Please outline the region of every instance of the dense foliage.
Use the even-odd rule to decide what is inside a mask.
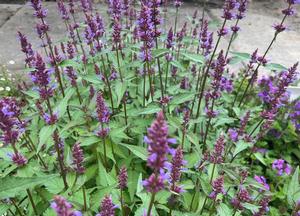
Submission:
[[[200,16],[195,12],[183,26],[178,25],[178,16],[182,2],[177,0],[172,5],[169,1],[152,0],[136,2],[129,0],[113,0],[107,1],[110,20],[106,25],[90,0],[72,1],[57,0],[58,11],[66,28],[67,36],[55,44],[51,38],[51,25],[47,23],[47,11],[39,0],[31,0],[30,4],[37,23],[35,27],[42,44],[42,53],[33,49],[24,33],[18,32],[22,52],[25,56],[25,71],[31,77],[32,86],[19,83],[19,97],[1,97],[0,102],[0,123],[2,148],[0,154],[0,196],[1,202],[0,215],[57,215],[61,216],[92,215],[110,216],[117,215],[218,215],[223,216],[234,215],[300,215],[299,158],[300,102],[290,102],[287,87],[297,80],[297,63],[288,68],[268,61],[268,53],[282,31],[286,30],[285,21],[293,17],[298,0],[286,0],[286,7],[282,11],[282,23],[273,25],[274,35],[266,51],[255,49],[252,54],[232,52],[230,48],[240,29],[239,25],[246,14],[248,0],[224,0],[222,22],[215,33],[211,32],[204,10]],[[172,6],[175,10],[175,17],[170,27],[166,21]],[[219,43],[229,38],[228,46],[222,50]],[[268,70],[268,76],[259,76],[260,69]],[[82,13],[85,21],[78,20],[78,13]]]

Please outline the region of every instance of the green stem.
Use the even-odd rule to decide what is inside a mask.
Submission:
[[[22,212],[16,203],[14,199],[11,199],[12,202],[16,209],[19,214],[19,215],[23,216],[23,213]]]
[[[152,193],[151,198],[147,212],[147,216],[150,216],[151,215],[151,211],[155,200],[156,193]]]
[[[84,213],[87,209],[87,204],[86,195],[85,186],[84,185],[82,186],[83,198],[84,203],[83,208]]]
[[[26,189],[30,202],[34,211],[35,215],[39,215],[37,210],[36,207],[36,206],[33,200],[32,195],[29,189]]]

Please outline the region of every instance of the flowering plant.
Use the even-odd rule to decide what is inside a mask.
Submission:
[[[200,19],[196,11],[190,21],[179,27],[178,16],[182,2],[177,0],[170,6],[167,1],[154,0],[140,1],[138,5],[130,0],[107,0],[109,19],[106,24],[90,0],[72,1],[57,0],[58,12],[66,27],[67,37],[56,44],[51,38],[51,26],[47,21],[47,11],[39,0],[31,0],[30,4],[37,23],[35,27],[42,44],[43,51],[34,50],[29,40],[22,32],[18,32],[22,52],[24,53],[26,70],[32,81],[32,87],[19,85],[21,97],[3,97],[0,101],[0,124],[2,148],[0,154],[1,163],[0,194],[2,214],[23,215],[57,215],[61,216],[92,215],[110,216],[115,215],[247,215],[300,215],[299,168],[293,161],[294,155],[270,147],[271,155],[263,148],[269,144],[268,138],[280,117],[287,118],[285,110],[289,102],[287,87],[297,79],[298,63],[264,77],[259,76],[259,70],[270,65],[267,59],[269,51],[281,33],[286,30],[285,21],[293,17],[298,0],[286,0],[286,7],[282,11],[282,22],[274,25],[274,35],[267,49],[263,51],[256,49],[251,54],[231,52],[231,46],[240,29],[240,24],[246,15],[248,0],[225,0],[222,15],[223,22],[215,33],[210,31],[204,9]],[[295,135],[299,128],[299,102],[295,102],[288,116],[290,129]],[[169,7],[175,7],[176,13],[174,23],[170,26],[164,25]],[[230,40],[225,50],[218,46],[225,37]],[[245,66],[238,70],[231,66],[238,61],[243,61]],[[84,21],[78,20],[77,13],[83,13]],[[299,158],[299,148],[295,151]]]

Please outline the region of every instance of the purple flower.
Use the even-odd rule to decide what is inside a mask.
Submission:
[[[211,163],[218,164],[223,163],[224,159],[223,156],[225,148],[225,138],[222,134],[217,140],[215,144],[213,152],[210,154],[210,158],[209,159]]]
[[[259,207],[260,205],[259,211],[253,214],[253,216],[262,216],[269,211],[269,207],[268,206],[270,201],[271,201],[269,197],[263,197],[259,202]]]
[[[209,196],[209,198],[216,200],[214,199],[216,199],[218,194],[226,194],[224,187],[224,176],[221,176],[219,177],[212,182],[212,191]]]
[[[127,186],[128,181],[128,177],[127,170],[125,166],[122,166],[120,170],[119,169],[118,180],[118,187],[122,190],[124,190]]]
[[[57,216],[82,216],[81,212],[72,210],[72,206],[64,197],[60,196],[56,195],[58,196],[55,196],[53,202],[51,204],[51,208],[56,212]]]
[[[98,137],[103,138],[107,137],[110,130],[110,128],[105,128],[101,126],[99,126],[99,128],[96,132],[96,134]]]
[[[272,169],[277,171],[277,175],[282,176],[284,172],[285,173],[288,175],[290,175],[292,171],[292,168],[285,160],[281,159],[277,159],[273,161],[272,165]]]
[[[91,0],[80,0],[82,9],[83,9],[83,12],[86,13],[92,9],[92,5],[90,1]]]
[[[72,153],[73,161],[72,163],[74,166],[75,171],[79,174],[80,174],[84,173],[85,169],[83,165],[84,158],[83,151],[80,146],[80,143],[75,143],[73,147],[72,148]]]
[[[16,99],[11,97],[4,97],[0,99],[0,131],[1,129],[2,133],[0,136],[0,140],[2,140],[5,145],[12,144],[10,145],[15,145],[21,133],[22,134],[24,130],[24,125],[19,120],[20,111],[20,107]]]
[[[231,127],[228,131],[229,137],[232,142],[237,142],[239,138],[238,136],[239,136],[238,132],[234,129],[231,129]]]
[[[18,36],[21,46],[21,51],[26,55],[26,59],[25,60],[27,65],[28,63],[29,67],[32,67],[33,62],[35,57],[34,56],[34,52],[33,52],[31,43],[29,43],[26,36],[19,31],[18,32]]]
[[[143,185],[148,192],[152,193],[156,193],[160,191],[165,188],[165,183],[164,185],[166,178],[164,175],[156,174],[153,173],[149,178],[143,181]]]
[[[139,35],[140,39],[143,43],[142,47],[141,48],[141,57],[143,61],[151,61],[152,59],[151,48],[153,47],[154,33],[154,23],[152,22],[151,15],[151,11],[149,7],[148,7],[144,4],[142,4],[142,7],[140,13],[139,18],[137,22],[139,27]]]
[[[234,197],[231,201],[231,203],[235,209],[241,210],[245,209],[244,208],[242,204],[246,202],[251,202],[250,194],[249,193],[246,189],[242,188],[240,189],[239,190],[236,196],[237,197]]]
[[[249,2],[249,0],[240,0],[239,3],[238,9],[238,13],[236,17],[238,19],[242,19],[245,15],[245,11],[246,13],[247,6]]]
[[[268,185],[266,180],[264,176],[254,176],[254,178],[257,182],[263,186],[265,190],[269,191],[270,190],[270,186]]]
[[[70,19],[68,11],[63,1],[62,0],[58,0],[57,2],[58,8],[59,11],[62,19],[64,20],[68,20]]]
[[[109,122],[110,114],[109,110],[104,100],[103,96],[101,92],[100,92],[97,94],[96,105],[97,108],[96,109],[98,121],[101,123],[107,123]]]
[[[152,168],[155,172],[157,172],[165,167],[165,163],[167,159],[166,155],[170,152],[169,143],[175,143],[174,139],[172,139],[168,138],[168,126],[166,121],[165,121],[163,112],[159,112],[155,120],[152,124],[150,128],[148,128],[148,132],[147,136],[145,136],[144,140],[148,145],[148,149],[149,157],[148,155],[147,165]]]
[[[70,80],[72,86],[75,87],[77,86],[76,79],[77,81],[77,76],[75,71],[73,67],[71,66],[67,66],[69,67],[66,67],[65,71],[67,75]]]
[[[289,116],[297,131],[299,131],[300,129],[300,101],[296,102],[296,103],[292,109],[292,110],[289,115]]]
[[[148,5],[150,9],[151,21],[153,22],[154,28],[154,38],[156,38],[160,36],[161,35],[161,31],[158,26],[159,25],[161,24],[160,12],[159,8],[160,6],[161,0],[149,0],[148,3]]]
[[[45,18],[47,15],[47,10],[43,9],[42,7],[41,0],[31,0],[31,5],[35,11],[34,13],[34,17],[35,16],[39,18]]]
[[[249,121],[250,115],[250,111],[247,111],[244,117],[241,118],[240,123],[240,127],[238,131],[238,134],[241,135],[245,132],[245,129]]]
[[[115,44],[121,43],[121,33],[122,27],[119,20],[118,19],[114,19],[113,26],[112,39]]]
[[[25,166],[23,165],[27,164],[27,160],[21,153],[17,152],[16,152],[12,154],[11,158],[13,162],[14,163],[18,166],[20,167],[21,166]]]
[[[182,1],[180,0],[174,0],[174,5],[177,9],[178,8],[182,5]]]
[[[112,201],[111,197],[107,195],[106,195],[102,201],[101,202],[100,213],[95,216],[114,216],[115,214],[115,210],[117,207]]]
[[[183,190],[181,186],[178,186],[178,182],[180,181],[181,174],[184,164],[186,163],[183,159],[183,150],[179,147],[178,147],[175,152],[175,153],[172,158],[172,162],[167,166],[169,173],[168,173],[170,188],[170,190],[178,194],[183,192]]]
[[[116,19],[120,20],[122,12],[122,4],[120,0],[109,0],[109,12],[112,16],[113,21],[115,19]]]
[[[58,131],[55,131],[52,136],[54,141],[57,155],[59,160],[63,163],[64,159],[64,142],[60,137],[58,133]]]
[[[283,24],[274,24],[273,27],[275,29],[276,33],[278,33],[282,32],[286,30],[286,26]]]
[[[74,44],[72,42],[68,41],[67,44],[67,49],[68,57],[69,59],[73,59],[75,55],[75,53]]]
[[[237,1],[235,0],[225,0],[223,8],[223,13],[222,18],[227,19],[225,20],[230,20],[234,18],[235,17],[235,13],[234,11],[239,5]]]
[[[168,32],[166,42],[166,48],[169,49],[173,48],[174,44],[174,34],[172,28],[173,27],[171,27]]]
[[[217,31],[219,37],[220,36],[221,37],[222,36],[226,36],[227,35],[229,31],[228,28],[224,27],[222,28]]]
[[[180,84],[180,88],[183,89],[190,89],[191,87],[191,85],[189,81],[188,77],[184,77],[181,81]]]

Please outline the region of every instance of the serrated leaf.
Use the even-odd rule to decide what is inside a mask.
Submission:
[[[64,188],[64,186],[63,181],[61,177],[57,177],[52,179],[51,179],[45,182],[45,186],[48,191],[53,194],[59,194]]]
[[[163,48],[159,48],[161,49],[156,49],[152,51],[153,56],[156,58],[162,57],[163,55],[169,52],[169,49]]]
[[[243,141],[244,140],[240,140],[236,145],[235,152],[234,150],[233,156],[235,156],[246,149],[252,145],[248,143]]]
[[[75,89],[71,88],[70,89],[66,91],[65,96],[61,101],[58,106],[54,109],[54,113],[56,113],[61,117],[65,114],[67,107],[69,99],[71,98],[75,91]]]
[[[228,216],[232,215],[232,210],[224,203],[220,203],[220,204],[217,208],[218,215],[221,216]]]
[[[24,191],[29,188],[36,186],[40,184],[44,184],[48,181],[59,176],[56,174],[52,175],[48,175],[40,177],[36,177],[24,178],[20,177],[8,176],[5,178],[0,179],[0,199],[9,198],[14,196],[22,191]]]
[[[194,94],[192,93],[185,93],[183,94],[179,94],[173,97],[170,103],[170,104],[179,105],[188,101],[190,101],[194,98]]]
[[[39,137],[40,138],[39,143],[37,150],[39,152],[44,144],[46,144],[49,138],[50,140],[51,136],[55,130],[56,128],[56,126],[54,125],[48,125],[44,127],[40,130]]]
[[[261,206],[257,206],[249,203],[244,203],[242,204],[243,206],[244,207],[252,212],[252,213],[257,212],[258,212],[258,211],[260,207]]]

